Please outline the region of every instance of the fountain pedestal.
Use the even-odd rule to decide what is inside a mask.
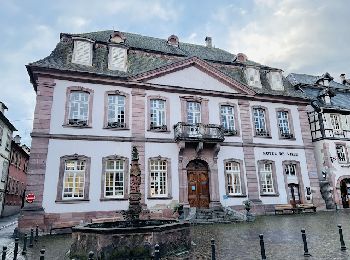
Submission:
[[[70,257],[77,259],[85,259],[89,251],[93,251],[98,258],[102,260],[112,259],[139,258],[146,259],[151,258],[154,254],[154,245],[159,244],[161,257],[169,254],[189,250],[191,245],[190,226],[189,222],[180,222],[176,220],[153,219],[145,220],[140,220],[140,214],[142,210],[140,186],[141,182],[141,173],[138,161],[138,153],[136,147],[133,147],[132,160],[130,171],[130,182],[129,209],[123,213],[125,221],[120,221],[97,223],[92,223],[75,227],[72,230],[72,238],[73,242],[70,251]]]

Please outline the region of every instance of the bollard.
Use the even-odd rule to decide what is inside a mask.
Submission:
[[[266,260],[267,259],[266,256],[264,243],[263,234],[260,234],[259,236],[260,240],[261,256],[262,260]]]
[[[40,258],[38,259],[43,260],[44,260],[45,256],[45,249],[41,249],[40,252]]]
[[[339,233],[341,246],[341,250],[344,251],[347,249],[345,245],[344,238],[343,240],[342,226],[339,224],[338,223]]]
[[[94,258],[94,252],[92,251],[91,250],[88,254],[88,260],[93,260]]]
[[[7,246],[3,246],[2,259],[2,260],[6,260],[7,248]]]
[[[34,235],[34,231],[32,228],[31,231],[29,242],[29,247],[33,247],[33,241]]]
[[[215,244],[215,241],[212,237],[211,242],[211,258],[212,260],[216,260]]]
[[[306,238],[305,229],[303,229],[301,230],[302,236],[304,247],[304,256],[307,257],[311,256],[312,255],[308,252],[308,248]]]
[[[155,246],[154,257],[155,260],[160,260],[160,249],[159,251],[160,247],[157,243]]]
[[[38,225],[36,225],[35,236],[35,237],[34,241],[37,242],[38,241],[38,237],[39,229]]]
[[[22,255],[26,255],[27,251],[27,234],[24,234],[23,246]]]
[[[17,258],[18,252],[18,248],[19,238],[15,238],[15,243],[14,252],[13,259],[16,260]]]

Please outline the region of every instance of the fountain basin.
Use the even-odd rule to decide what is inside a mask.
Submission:
[[[72,242],[70,253],[70,258],[81,259],[85,259],[89,251],[93,251],[99,260],[105,259],[144,258],[151,258],[154,254],[154,248],[155,244],[159,244],[160,248],[160,255],[165,256],[174,253],[189,250],[191,245],[190,230],[190,224],[187,222],[179,222],[175,220],[140,220],[136,223],[129,221],[118,221],[112,222],[94,223],[78,226],[72,229]]]

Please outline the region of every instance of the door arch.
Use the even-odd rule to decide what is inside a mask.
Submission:
[[[344,208],[349,208],[350,196],[350,178],[345,178],[340,181],[340,187],[341,199],[343,207]]]
[[[209,208],[210,197],[209,194],[209,174],[208,165],[205,161],[197,159],[189,162],[186,168],[187,172],[188,186],[188,200],[191,207],[202,208]]]

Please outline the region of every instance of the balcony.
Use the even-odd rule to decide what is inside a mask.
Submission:
[[[182,122],[178,122],[174,127],[175,140],[178,141],[182,140],[189,141],[212,142],[223,142],[224,140],[224,131],[220,125],[206,124],[208,125],[202,124],[190,124]]]

